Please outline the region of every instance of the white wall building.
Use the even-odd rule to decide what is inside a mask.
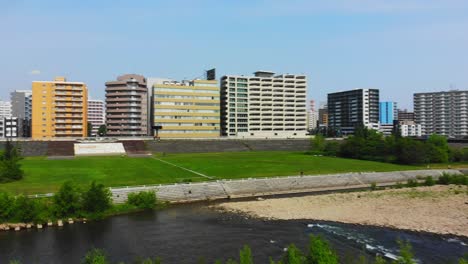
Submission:
[[[11,117],[12,115],[11,110],[12,112],[12,109],[11,102],[7,101],[0,101],[0,118]]]
[[[87,108],[88,106],[88,122],[90,122],[92,126],[92,130],[91,134],[92,136],[96,136],[98,132],[98,130],[101,125],[105,125],[106,121],[105,114],[105,102],[102,100],[94,100],[90,99],[89,98]]]
[[[463,91],[453,90],[455,91],[424,93],[414,93],[414,110],[415,122],[421,125],[422,129],[422,135],[426,135],[437,134],[455,138],[462,138],[468,135],[468,91]]]
[[[221,125],[222,135],[232,137],[292,138],[297,137],[305,137],[307,133],[307,117],[306,102],[307,80],[305,75],[298,75],[288,74],[276,75],[272,72],[256,71],[253,76],[229,75],[221,77]]]
[[[401,136],[406,137],[421,137],[422,135],[422,126],[419,124],[414,123],[416,122],[407,121],[403,121],[399,123],[399,127],[401,135]]]

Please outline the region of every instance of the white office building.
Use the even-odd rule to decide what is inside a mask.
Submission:
[[[286,138],[305,137],[307,133],[307,117],[306,102],[307,80],[305,75],[284,74],[280,75],[276,75],[272,72],[262,71],[256,71],[253,76],[229,75],[221,77],[221,128],[223,136],[246,138],[252,137],[273,138]]]

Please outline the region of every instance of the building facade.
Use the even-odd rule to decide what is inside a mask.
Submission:
[[[398,124],[400,131],[401,136],[406,137],[421,137],[422,135],[422,128],[420,124],[417,124],[413,121],[399,121],[399,124]]]
[[[86,84],[79,82],[69,82],[63,77],[58,77],[53,81],[34,81],[32,84],[32,138],[37,140],[64,137],[87,137],[87,101],[88,93]]]
[[[308,126],[308,130],[311,131],[317,128],[318,124],[319,114],[315,108],[315,102],[314,100],[310,100],[309,103],[309,109],[307,117]]]
[[[0,101],[0,118],[11,117],[12,115],[12,107],[11,102],[7,101]]]
[[[405,109],[406,110],[398,110],[398,120],[401,121],[415,121],[414,114],[414,112],[410,112]]]
[[[9,117],[5,118],[4,119],[4,137],[7,138],[16,138],[21,136],[21,127],[22,127],[21,123],[23,119],[22,119],[15,117]]]
[[[106,121],[105,114],[105,104],[103,100],[90,100],[92,99],[88,100],[88,121],[92,126],[91,132],[91,136],[97,136],[98,132],[100,126],[105,125]]]
[[[150,131],[148,115],[148,90],[146,86],[146,79],[144,76],[133,74],[127,74],[117,77],[117,81],[112,81],[106,82],[106,116],[107,136],[114,136],[125,137],[130,136],[148,136]]]
[[[355,89],[357,90],[352,90],[328,94],[328,125],[330,128],[340,130],[342,134],[353,134],[356,126],[364,126],[373,129],[379,129],[379,89]]]
[[[433,134],[437,134],[455,138],[462,138],[468,136],[468,91],[462,91],[454,90],[456,91],[423,93],[414,93],[414,113],[416,123],[421,125],[423,137]]]
[[[323,106],[325,107],[319,108],[318,114],[319,112],[319,125],[322,126],[328,126],[328,109],[327,105]]]
[[[396,102],[380,102],[379,105],[379,120],[380,124],[392,124],[393,126],[394,121],[398,119],[398,115],[397,104]]]
[[[11,96],[12,112],[12,116],[18,118],[18,122],[20,125],[18,132],[18,137],[31,137],[31,131],[32,109],[32,90],[16,90],[10,94]]]
[[[258,71],[251,77],[234,75],[229,75],[221,77],[221,123],[222,135],[232,137],[265,137],[272,138],[305,137],[307,133],[307,117],[306,102],[307,80],[305,75],[298,75],[288,74],[276,75],[272,72]]]
[[[153,85],[153,90],[152,94],[153,100],[153,122],[154,126],[163,127],[157,131],[157,136],[163,138],[215,138],[220,136],[220,90],[217,80],[194,80],[178,82],[170,79],[150,78]]]

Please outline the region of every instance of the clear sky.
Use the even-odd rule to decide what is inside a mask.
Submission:
[[[468,89],[468,0],[462,0],[271,0],[155,1],[90,0],[70,1],[48,1],[0,0],[0,99],[9,99],[9,92],[15,89],[30,89],[32,80],[50,80],[55,76],[65,76],[71,81],[87,82],[92,98],[104,98],[104,83],[123,73],[139,73],[147,77],[192,78],[202,75],[204,70],[215,67],[219,76],[226,74],[250,74],[256,70],[268,70],[280,73],[299,73],[308,75],[309,97],[319,102],[326,100],[326,93],[356,88],[380,88],[382,100],[395,100],[404,108],[412,108],[412,93],[417,92],[447,90],[451,88]]]

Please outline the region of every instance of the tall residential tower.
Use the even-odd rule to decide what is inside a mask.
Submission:
[[[87,87],[83,82],[67,82],[64,77],[58,77],[53,81],[34,81],[32,84],[32,138],[37,140],[61,137],[87,137],[87,98],[88,94]]]
[[[112,81],[106,82],[106,113],[107,135],[110,136],[119,136],[123,137],[130,136],[148,136],[150,132],[148,114],[148,90],[146,86],[146,79],[144,76],[133,74],[128,74],[117,77],[117,81]]]
[[[306,94],[307,90],[307,80],[305,75],[284,74],[276,76],[274,72],[256,71],[253,76],[229,75],[221,77],[221,114],[222,118],[221,122],[222,134],[231,137],[264,137],[273,138],[302,137],[306,136],[307,130]]]
[[[357,89],[340,92],[332,93],[328,94],[328,123],[329,127],[340,130],[344,134],[354,133],[355,126],[363,126],[374,129],[379,129],[379,89]]]
[[[422,135],[438,134],[456,138],[462,138],[468,135],[468,91],[463,91],[453,90],[455,91],[440,92],[418,93],[414,93],[414,110],[415,122],[421,125],[422,129]]]

